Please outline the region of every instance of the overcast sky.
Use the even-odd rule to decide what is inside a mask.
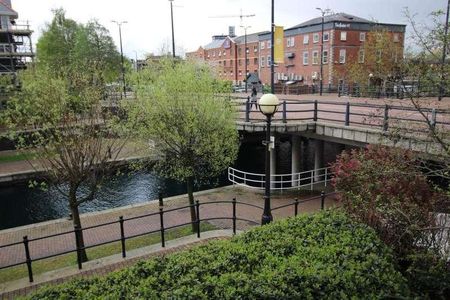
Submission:
[[[68,17],[80,22],[85,22],[91,19],[96,19],[102,24],[109,29],[117,45],[119,44],[118,27],[111,20],[125,20],[129,23],[123,25],[122,32],[124,52],[129,58],[134,58],[136,54],[141,58],[146,53],[158,53],[167,45],[171,48],[170,2],[167,0],[12,0],[12,6],[19,14],[19,20],[29,20],[34,30],[33,39],[36,42],[45,26],[52,18],[52,9],[61,7],[65,9]],[[232,15],[249,14],[255,14],[255,17],[245,18],[242,25],[251,26],[247,33],[270,30],[270,0],[174,0],[174,21],[176,46],[187,51],[194,51],[201,45],[207,44],[215,34],[226,34],[229,26],[235,26],[237,35],[243,34],[239,17],[222,18],[216,16]],[[410,11],[417,14],[417,18],[422,22],[426,22],[430,12],[437,9],[445,9],[448,0],[294,0],[275,0],[275,24],[282,26],[289,27],[320,15],[315,7],[328,8],[335,12],[344,12],[365,18],[385,23],[408,24],[403,13],[405,7],[409,7]]]

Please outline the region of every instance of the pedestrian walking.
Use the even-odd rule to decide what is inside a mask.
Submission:
[[[257,107],[257,92],[256,87],[254,87],[253,86],[251,95],[250,110],[254,104],[256,109]]]

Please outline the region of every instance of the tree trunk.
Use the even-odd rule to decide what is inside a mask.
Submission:
[[[192,230],[193,232],[197,232],[197,228],[198,224],[196,222],[197,218],[195,204],[193,194],[193,177],[189,177],[187,180],[187,190],[189,202],[189,205],[191,205],[190,209],[192,226]]]
[[[71,187],[69,193],[69,205],[72,215],[73,221],[73,225],[76,227],[81,228],[80,214],[79,213],[78,206],[76,200],[76,195],[75,188]],[[79,245],[82,249],[85,246],[84,241],[83,233],[80,229],[79,234]],[[84,262],[88,261],[87,254],[85,249],[83,249],[79,252],[81,252],[81,261]]]

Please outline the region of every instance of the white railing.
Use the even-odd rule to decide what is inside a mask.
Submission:
[[[333,174],[331,171],[330,167],[329,167],[289,174],[271,174],[271,190],[280,190],[299,189],[303,187],[309,187],[312,191],[315,185],[322,184],[326,187],[331,179]],[[250,188],[261,189],[265,189],[265,174],[253,173],[243,171],[230,167],[228,169],[228,180],[232,183]]]

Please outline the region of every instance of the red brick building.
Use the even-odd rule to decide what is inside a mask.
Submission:
[[[317,85],[320,80],[320,62],[321,56],[323,61],[323,86],[336,86],[345,72],[351,57],[364,65],[364,45],[369,34],[375,29],[382,29],[388,31],[393,43],[398,43],[401,50],[397,57],[403,57],[403,50],[405,30],[406,25],[378,23],[344,13],[339,13],[324,17],[324,29],[322,37],[322,18],[318,17],[284,30],[284,46],[285,58],[283,63],[278,63],[275,67],[275,82],[299,82],[305,85]],[[263,84],[270,84],[271,45],[270,32],[247,34],[248,63],[247,71],[245,67],[244,36],[236,37],[222,36],[214,37],[212,42],[199,50],[187,54],[188,57],[196,57],[210,62],[217,67],[219,77],[237,83],[242,82],[246,73],[251,72],[257,72]],[[323,42],[323,52],[321,55],[321,46]]]

